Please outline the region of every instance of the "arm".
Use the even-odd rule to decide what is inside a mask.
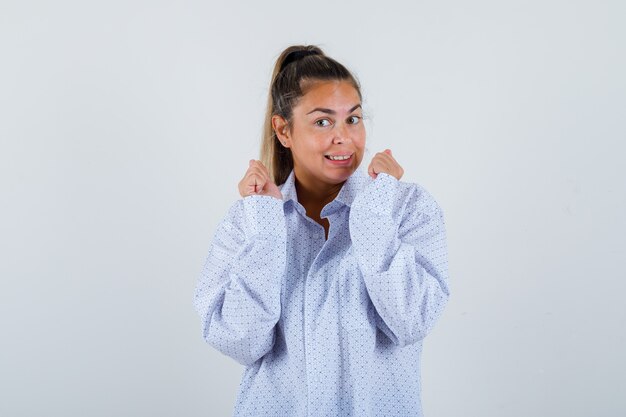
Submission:
[[[395,345],[403,346],[417,342],[427,335],[441,314],[449,296],[447,246],[443,212],[432,196],[420,186],[413,187],[408,198],[401,194],[402,187],[396,177],[381,172],[374,181],[367,186],[352,204],[350,216],[350,231],[353,247],[368,293],[377,313],[377,325]]]
[[[194,306],[201,319],[203,337],[207,343],[244,365],[249,366],[273,348],[275,337],[275,326],[279,319],[281,311],[280,301],[282,281],[286,260],[286,228],[282,201],[272,196],[252,195],[236,201],[226,216],[218,225],[195,290]]]

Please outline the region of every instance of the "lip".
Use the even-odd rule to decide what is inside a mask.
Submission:
[[[329,163],[335,166],[339,166],[350,165],[353,159],[355,153],[351,153],[349,158],[345,160],[331,160],[325,156],[324,157],[325,160]],[[342,155],[346,155],[344,154],[338,154],[332,155],[334,154],[328,154],[331,156]]]

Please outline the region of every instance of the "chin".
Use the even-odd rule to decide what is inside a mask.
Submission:
[[[345,169],[328,171],[326,171],[326,176],[335,180],[338,182],[341,182],[346,180],[353,174],[356,169],[357,168],[352,167],[348,168],[346,167]]]

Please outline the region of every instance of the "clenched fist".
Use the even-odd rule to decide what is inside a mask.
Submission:
[[[403,169],[398,163],[393,156],[390,149],[386,149],[382,152],[376,153],[368,167],[368,173],[374,180],[378,175],[379,173],[383,172],[393,176],[397,179],[400,180],[404,173]]]
[[[281,200],[283,199],[281,191],[270,179],[269,172],[260,160],[250,160],[248,169],[243,178],[238,185],[238,189],[241,196],[244,197],[252,195],[265,195],[272,196]]]

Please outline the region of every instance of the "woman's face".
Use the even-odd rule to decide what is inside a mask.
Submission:
[[[294,170],[298,178],[310,178],[330,184],[338,184],[344,181],[357,169],[363,158],[366,134],[362,118],[361,102],[357,90],[347,81],[318,81],[309,86],[293,110],[292,130],[279,137],[292,152],[294,163]],[[341,161],[331,161],[329,155],[349,156],[349,159]]]

